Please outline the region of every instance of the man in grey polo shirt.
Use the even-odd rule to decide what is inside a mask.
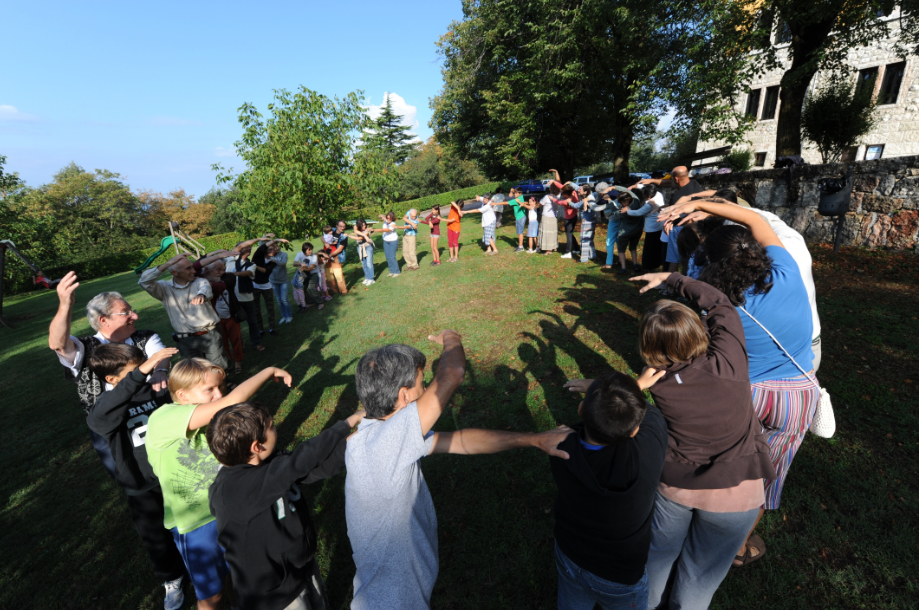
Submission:
[[[568,454],[555,448],[572,431],[564,426],[541,433],[528,433],[467,429],[451,432],[431,432],[432,428],[465,376],[465,356],[460,336],[455,331],[446,330],[428,338],[444,347],[439,366],[431,385],[426,390],[423,383],[426,356],[411,346],[395,344],[369,351],[359,362],[355,379],[358,396],[367,414],[356,431],[348,440],[345,456],[347,475],[345,484],[347,528],[356,567],[352,610],[425,610],[430,607],[431,595],[438,573],[437,519],[432,499],[421,471],[420,458],[433,453],[477,454],[497,452],[520,447],[536,447],[549,454],[567,459]]]
[[[219,327],[219,317],[210,302],[212,295],[212,289],[209,281],[204,278],[197,278],[192,264],[187,254],[181,254],[158,266],[148,269],[142,274],[138,283],[152,296],[163,303],[174,331],[173,338],[183,358],[201,357],[225,369],[229,364],[224,350]],[[156,281],[167,268],[173,277],[167,281]]]

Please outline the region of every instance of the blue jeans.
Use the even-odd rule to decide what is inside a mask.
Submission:
[[[287,282],[283,283],[276,283],[272,282],[271,285],[276,300],[279,306],[282,318],[292,318],[292,309],[288,300],[289,285]]]
[[[610,266],[614,264],[614,250],[616,243],[619,224],[618,218],[609,219],[608,225],[606,243],[607,256],[605,265]]]
[[[366,257],[360,261],[366,280],[374,280],[375,271],[374,270],[373,261],[374,247],[368,243],[365,247]]]
[[[648,595],[648,576],[646,571],[638,582],[632,585],[625,585],[603,579],[579,567],[566,556],[556,545],[555,551],[558,574],[558,610],[593,610],[595,604],[599,604],[604,610],[613,610],[638,608],[642,610],[647,609]]]
[[[668,606],[671,610],[706,610],[714,594],[729,571],[736,553],[744,542],[758,515],[758,507],[745,512],[717,513],[690,508],[674,502],[657,492],[656,505],[652,526],[652,537],[648,561],[646,568],[649,579],[649,591],[648,608],[656,608],[661,605],[668,579],[673,571],[674,578]]]
[[[383,242],[386,259],[388,264],[389,272],[393,274],[399,274],[400,272],[396,255],[398,248],[398,241],[384,241]]]

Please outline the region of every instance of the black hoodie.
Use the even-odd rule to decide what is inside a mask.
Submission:
[[[346,439],[351,429],[346,421],[341,421],[317,436],[302,443],[292,452],[277,452],[258,466],[247,464],[221,468],[209,490],[210,511],[216,518],[219,544],[225,549],[225,558],[230,567],[234,587],[239,599],[239,608],[247,610],[280,610],[290,604],[304,589],[312,572],[316,540],[309,513],[309,508],[298,487],[298,483],[307,484],[333,476],[343,470]]]
[[[666,424],[661,412],[654,405],[649,405],[636,437],[596,450],[587,449],[580,443],[584,436],[583,425],[575,426],[574,431],[558,447],[569,454],[570,459],[550,458],[552,472],[559,490],[555,514],[555,538],[559,548],[576,565],[602,579],[625,585],[633,585],[642,578],[649,551],[656,493],[664,463],[668,439]]]

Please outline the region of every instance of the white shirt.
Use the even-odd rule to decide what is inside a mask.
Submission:
[[[79,377],[85,355],[85,350],[83,344],[75,336],[71,335],[70,339],[76,349],[76,353],[73,363],[66,360],[62,355],[58,354],[59,361],[65,368],[69,369],[75,378]],[[148,358],[159,351],[165,348],[158,334],[155,333],[149,336],[144,348],[144,353]],[[96,333],[94,337],[99,340],[102,345],[107,344],[112,342],[100,333]],[[129,345],[134,345],[133,341],[129,336],[123,343]],[[107,391],[113,388],[112,384],[105,383],[105,390]]]
[[[239,302],[251,302],[254,298],[254,293],[241,293],[239,290],[239,282],[240,276],[237,276],[237,278],[234,291]],[[228,273],[234,273],[243,271],[240,265],[240,262],[233,257],[228,257],[225,261]],[[254,264],[246,269],[245,269],[249,274],[250,280],[254,275]],[[246,262],[252,262],[247,260]]]
[[[213,329],[218,323],[219,319],[210,302],[213,292],[209,281],[204,278],[197,278],[188,284],[180,286],[176,284],[174,277],[167,281],[156,281],[162,273],[158,267],[152,267],[141,275],[138,284],[152,296],[162,302],[173,329],[178,333],[191,333]],[[205,297],[205,302],[200,305],[193,305],[191,301],[199,296]]]
[[[549,195],[545,195],[540,201],[540,203],[543,207],[542,214],[544,218],[555,218],[555,214],[553,208],[553,202]]]
[[[483,203],[482,208],[482,226],[486,226],[494,224],[496,221],[496,215],[492,205]]]
[[[229,319],[231,315],[229,304],[229,294],[227,289],[218,297],[215,308],[217,313],[221,319]]]
[[[383,227],[391,230],[383,234],[383,241],[389,242],[398,241],[398,235],[395,230],[396,225],[395,221],[391,223],[384,223]]]

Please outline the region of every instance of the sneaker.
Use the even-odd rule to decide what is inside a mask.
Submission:
[[[392,277],[396,274],[390,273],[389,273],[387,277]]]
[[[537,251],[533,249],[529,249],[525,252],[527,252],[527,254],[535,254]]]
[[[567,253],[563,255],[562,254],[560,258],[566,259],[570,259],[572,258],[572,254],[571,253]]]
[[[625,268],[621,268],[617,271],[620,275],[624,275],[628,273],[627,269]]]
[[[268,330],[269,334],[272,335],[278,336],[279,334],[274,328]]]
[[[643,271],[643,269],[641,265],[635,265],[633,271],[636,273],[642,273]]]
[[[392,277],[398,277],[402,274],[400,273],[398,274],[392,274],[391,278]]]
[[[324,300],[327,302],[332,300],[332,297],[327,295],[327,296],[324,297]]]
[[[164,603],[164,610],[179,610],[184,605],[184,593],[182,589],[182,584],[184,576],[178,577],[178,579],[164,583],[166,591]]]
[[[366,285],[368,286],[374,284],[375,282],[375,280],[368,280]]]
[[[526,249],[521,246],[520,246],[515,249],[515,253],[524,252],[525,250]]]

